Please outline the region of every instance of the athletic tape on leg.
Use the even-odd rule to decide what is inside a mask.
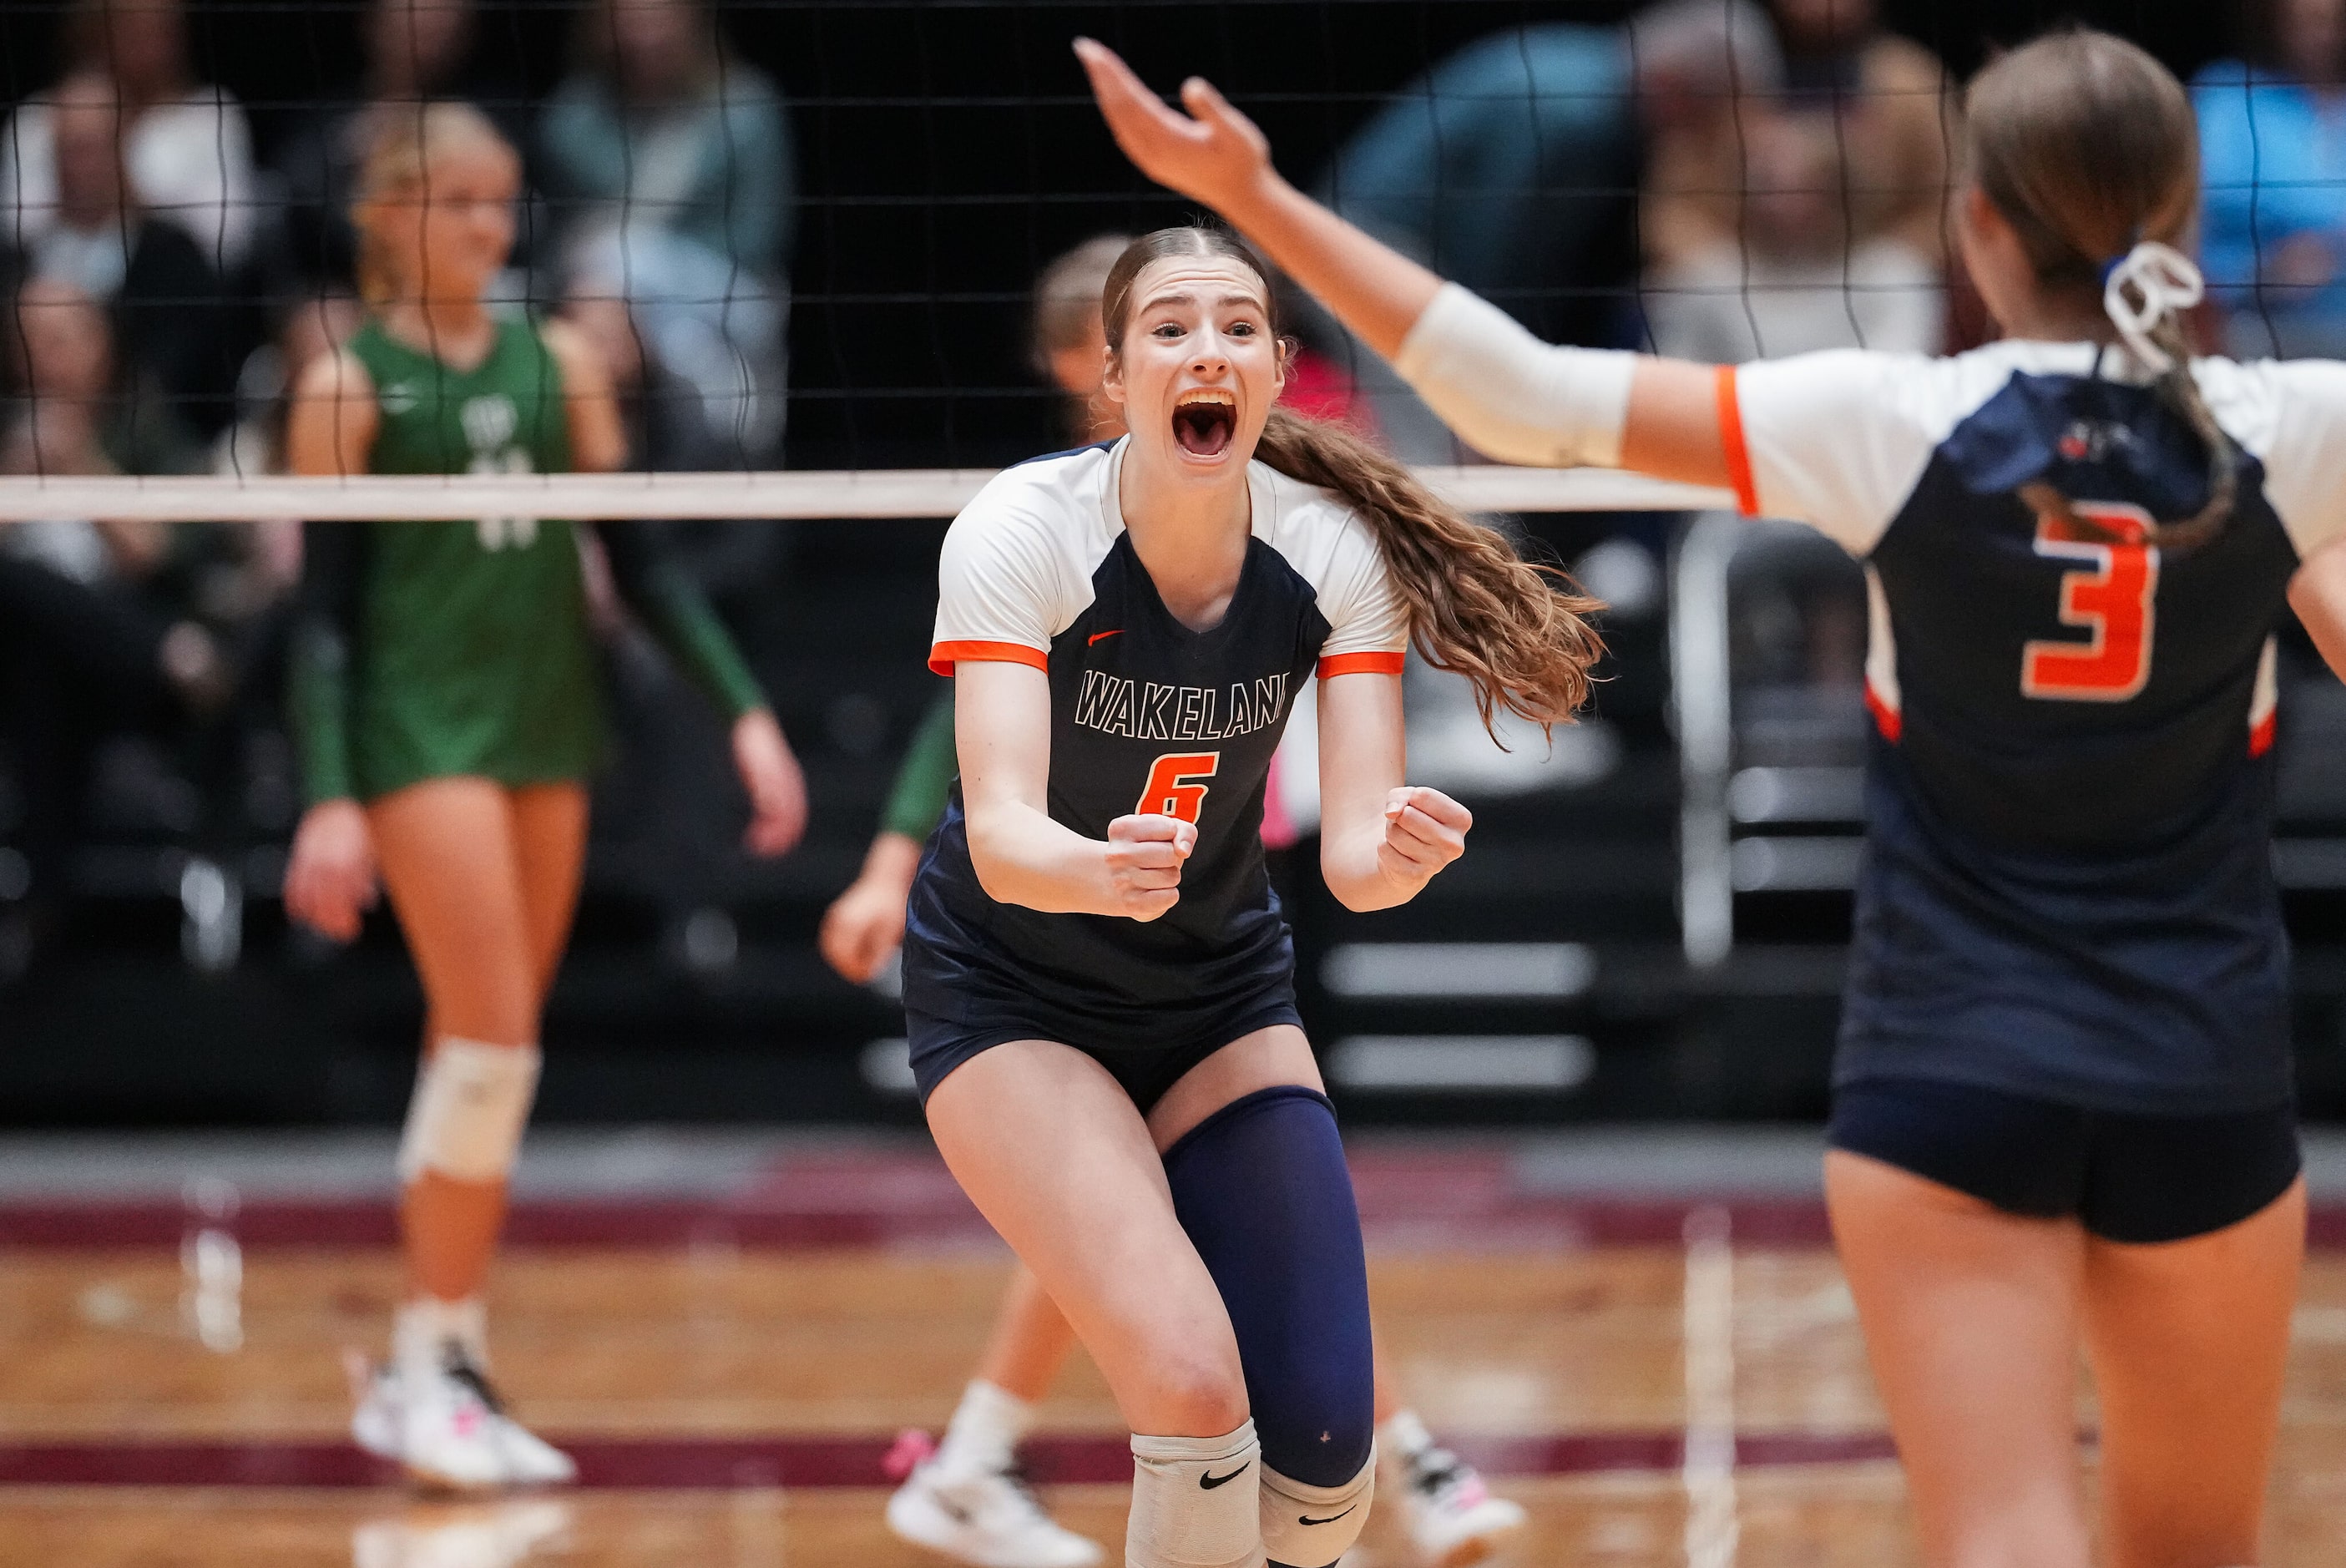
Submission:
[[[1268,1467],[1264,1468],[1260,1502],[1261,1536],[1269,1560],[1286,1568],[1329,1568],[1355,1543],[1371,1512],[1375,1482],[1374,1454],[1352,1481],[1339,1487],[1313,1487],[1294,1481]]]
[[[1229,1434],[1206,1439],[1132,1436],[1135,1476],[1126,1548],[1127,1568],[1261,1568],[1265,1562],[1258,1516],[1261,1464],[1253,1422],[1249,1420]]]
[[[541,1058],[536,1045],[507,1046],[449,1037],[441,1039],[418,1074],[403,1133],[397,1168],[402,1182],[412,1182],[427,1169],[455,1180],[476,1183],[503,1180],[512,1169],[534,1096]]]
[[[1373,1451],[1373,1369],[1364,1261],[1357,1210],[1332,1109],[1324,1096],[1300,1086],[1280,1086],[1245,1096],[1210,1115],[1167,1152],[1164,1164],[1177,1215],[1219,1287],[1238,1342],[1250,1409],[1268,1467],[1306,1486],[1341,1489],[1352,1485]]]

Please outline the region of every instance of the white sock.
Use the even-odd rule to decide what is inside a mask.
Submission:
[[[393,1339],[393,1362],[402,1377],[432,1375],[445,1368],[449,1347],[455,1347],[476,1369],[487,1370],[484,1304],[478,1296],[451,1302],[422,1295],[402,1304],[395,1314]]]
[[[1379,1456],[1398,1468],[1405,1469],[1417,1455],[1434,1446],[1434,1439],[1413,1410],[1403,1408],[1377,1428],[1376,1447]]]
[[[1127,1568],[1265,1568],[1260,1521],[1260,1452],[1251,1419],[1231,1432],[1212,1439],[1132,1436],[1135,1475],[1126,1547]]]
[[[1032,1427],[1035,1416],[1033,1404],[984,1380],[970,1380],[951,1419],[933,1461],[941,1471],[957,1475],[1002,1472],[1013,1464],[1015,1450]]]

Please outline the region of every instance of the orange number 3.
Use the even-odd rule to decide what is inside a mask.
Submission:
[[[2154,545],[2082,535],[2064,520],[2040,514],[2034,545],[2038,555],[2087,562],[2083,568],[2064,573],[2060,582],[2059,617],[2063,625],[2086,629],[2086,641],[2036,639],[2025,644],[2020,687],[2026,697],[2048,700],[2119,702],[2138,695],[2147,684],[2151,665],[2159,554]],[[2153,524],[2148,514],[2133,506],[2106,503],[2077,504],[2077,512],[2137,541]]]
[[[1135,809],[1136,814],[1169,816],[1196,824],[1209,786],[1200,780],[1212,777],[1219,768],[1218,752],[1165,754],[1158,758],[1152,766],[1146,787]]]

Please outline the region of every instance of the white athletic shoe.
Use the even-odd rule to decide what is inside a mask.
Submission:
[[[888,1526],[901,1540],[938,1552],[973,1568],[1093,1568],[1104,1560],[1103,1550],[1096,1543],[1060,1526],[1049,1517],[1034,1492],[1016,1471],[951,1476],[941,1473],[933,1461],[923,1461],[892,1496],[885,1511]]]
[[[356,1399],[351,1427],[353,1441],[364,1451],[402,1463],[414,1481],[441,1490],[476,1491],[512,1486],[563,1485],[577,1479],[575,1461],[506,1415],[494,1390],[477,1370],[459,1359],[430,1376],[420,1398],[411,1400],[403,1380],[391,1365],[372,1369],[354,1356],[348,1366]]]
[[[1490,1493],[1477,1471],[1448,1451],[1438,1447],[1425,1449],[1402,1461],[1398,1476],[1405,1531],[1423,1568],[1461,1568],[1490,1557],[1504,1539],[1523,1528],[1527,1517],[1522,1506]]]

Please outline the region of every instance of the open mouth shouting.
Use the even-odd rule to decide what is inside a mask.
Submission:
[[[1236,401],[1233,393],[1222,388],[1193,387],[1178,394],[1171,421],[1176,443],[1185,455],[1210,460],[1219,457],[1229,448],[1236,428]]]

